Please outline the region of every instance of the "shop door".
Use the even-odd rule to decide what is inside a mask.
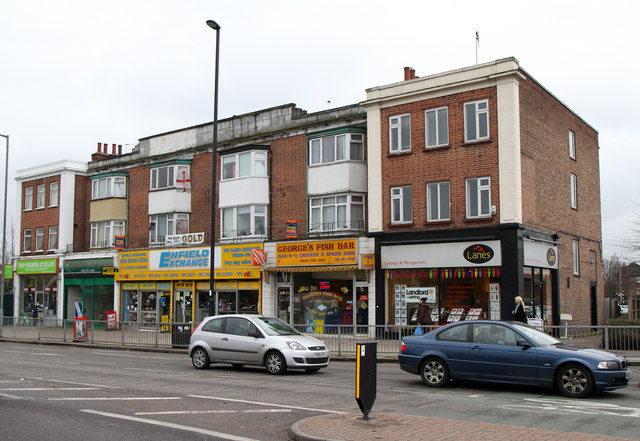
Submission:
[[[368,286],[358,286],[355,293],[356,297],[355,299],[356,309],[356,325],[359,325],[357,333],[366,333],[368,329],[367,327],[368,323]]]
[[[174,299],[173,322],[184,323],[192,321],[192,295],[191,291],[176,291],[174,294]]]
[[[277,293],[277,297],[278,301],[277,310],[278,318],[288,323],[291,323],[291,287],[279,287]]]

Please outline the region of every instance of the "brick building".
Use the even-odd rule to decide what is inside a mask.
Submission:
[[[369,232],[376,237],[377,281],[377,322],[409,323],[418,298],[424,296],[432,303],[434,320],[442,322],[471,318],[511,319],[515,295],[523,296],[530,317],[558,325],[560,313],[571,313],[575,324],[597,324],[603,321],[603,283],[598,150],[597,132],[525,72],[513,57],[418,79],[411,68],[406,68],[404,82],[367,89],[367,99],[362,105],[367,109],[369,185]]]

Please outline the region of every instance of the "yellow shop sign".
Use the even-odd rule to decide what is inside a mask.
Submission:
[[[342,265],[357,264],[357,258],[356,239],[347,239],[343,240],[318,241],[308,242],[288,242],[276,244],[276,266],[322,265]]]

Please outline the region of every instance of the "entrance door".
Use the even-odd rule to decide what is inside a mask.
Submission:
[[[592,282],[590,289],[590,295],[591,317],[591,325],[596,326],[598,323],[597,297],[597,292],[596,287],[594,282]]]
[[[282,320],[288,323],[291,323],[291,287],[279,287],[277,291],[277,297],[278,301],[277,310],[277,316]]]
[[[179,322],[184,323],[192,321],[192,295],[191,291],[174,291],[174,308],[173,315],[174,313],[173,322]]]

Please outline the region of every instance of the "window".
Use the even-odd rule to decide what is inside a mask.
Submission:
[[[575,160],[576,159],[575,140],[575,136],[574,132],[570,131],[569,132],[569,154],[570,158]]]
[[[36,209],[41,209],[45,208],[45,185],[43,184],[37,186],[36,207]]]
[[[50,226],[49,229],[48,244],[48,248],[49,250],[53,250],[58,248],[58,227],[56,226]]]
[[[156,167],[151,169],[150,184],[150,189],[164,189],[172,187],[186,188],[187,182],[189,178],[189,165],[171,165],[169,166]]]
[[[576,176],[572,174],[570,176],[570,189],[571,193],[570,197],[571,201],[571,208],[575,209],[579,208],[577,206],[577,176]]]
[[[108,221],[91,222],[91,240],[90,244],[91,248],[102,248],[114,246],[114,239],[115,235],[125,235],[125,221],[110,220]]]
[[[41,227],[36,229],[36,250],[34,251],[43,251],[44,249],[44,228]]]
[[[266,176],[266,152],[262,151],[252,151],[224,156],[222,159],[222,180],[232,179],[241,177],[256,176]]]
[[[432,147],[445,146],[449,144],[448,135],[448,110],[447,106],[442,108],[429,110],[425,111],[425,119],[426,147],[428,148]]]
[[[579,243],[577,240],[573,240],[573,274],[575,275],[579,275],[580,273],[579,256]]]
[[[389,117],[389,139],[390,153],[394,153],[404,151],[409,151],[411,147],[410,142],[410,117],[409,113],[404,115]]]
[[[321,138],[311,139],[309,145],[310,150],[309,155],[309,161],[311,165],[350,160],[363,160],[363,134],[340,134],[336,135],[326,136]]]
[[[181,234],[185,234],[189,232],[189,215],[182,213],[169,213],[150,216],[150,243],[165,243],[167,235]]]
[[[391,187],[391,224],[402,223],[410,223],[412,220],[412,190],[411,186],[404,186],[400,187]]]
[[[92,182],[92,199],[97,199],[111,197],[126,197],[126,188],[125,177],[112,176],[104,178],[94,179]]]
[[[262,236],[266,235],[266,206],[261,205],[242,206],[226,208],[222,210],[222,238],[230,238],[250,236]]]
[[[471,142],[490,138],[489,137],[488,99],[464,104],[464,116],[465,138],[465,142]]]
[[[449,182],[439,182],[437,183],[431,183],[427,184],[427,220],[431,222],[434,221],[450,220],[450,186]]]
[[[453,327],[441,332],[436,336],[436,340],[448,341],[461,342],[465,342],[468,340],[468,336],[470,325],[465,324]]]
[[[364,196],[358,195],[345,194],[341,195],[319,197],[310,199],[310,217],[309,232],[324,232],[340,230],[364,230]]]
[[[32,230],[30,229],[26,229],[24,230],[23,243],[23,251],[26,252],[30,252],[31,250],[32,234]]]
[[[33,187],[27,187],[26,189],[25,187],[24,205],[24,209],[25,211],[32,210],[33,208]]]
[[[490,177],[483,177],[481,178],[471,178],[466,180],[466,200],[467,218],[489,217],[491,214],[491,208],[490,204],[491,200],[490,191]]]
[[[49,188],[50,193],[49,202],[49,207],[53,207],[58,205],[59,191],[59,183],[57,182],[51,182]]]

